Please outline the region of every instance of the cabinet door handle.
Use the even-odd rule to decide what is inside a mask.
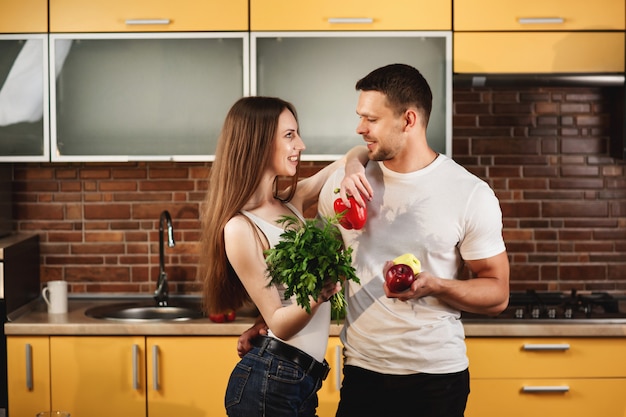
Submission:
[[[159,366],[158,368],[159,362],[158,356],[159,354],[159,349],[158,345],[154,345],[152,348],[153,358],[152,364],[153,368],[153,389],[156,391],[160,390],[159,389]]]
[[[518,23],[521,24],[563,24],[564,22],[564,18],[558,17],[543,17],[539,18],[518,18]]]
[[[334,24],[369,24],[373,23],[373,18],[329,18],[327,23]]]
[[[168,25],[172,22],[171,21],[170,19],[126,19],[125,22],[126,25]]]
[[[33,379],[32,356],[32,345],[28,343],[25,346],[26,374],[26,387],[29,391],[33,391]]]
[[[339,391],[341,386],[342,367],[341,358],[341,348],[338,344],[335,348],[335,363],[336,367],[335,371],[335,375],[336,391]]]
[[[562,393],[569,392],[569,386],[522,386],[522,393]]]
[[[132,386],[134,390],[139,390],[139,370],[138,372],[139,366],[139,347],[137,344],[133,344],[132,349]]]
[[[526,351],[565,351],[570,349],[570,345],[568,343],[556,344],[536,344],[528,343],[523,345],[523,350]]]

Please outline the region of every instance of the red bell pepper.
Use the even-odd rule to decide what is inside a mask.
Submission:
[[[344,213],[339,220],[340,225],[349,230],[353,229],[358,230],[364,227],[367,217],[367,208],[360,206],[352,196],[348,197],[351,207],[349,208],[344,204],[341,198],[337,198],[334,202],[334,210],[336,214]]]

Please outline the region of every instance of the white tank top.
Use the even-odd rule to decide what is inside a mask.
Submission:
[[[323,303],[317,310],[307,325],[291,338],[287,340],[277,338],[269,328],[268,335],[274,337],[299,349],[305,352],[320,362],[323,361],[326,351],[329,334],[330,320],[331,314],[330,303]],[[280,242],[280,236],[284,231],[279,225],[268,222],[261,218],[247,211],[242,211],[264,234],[272,248]],[[296,299],[295,295],[285,301],[284,296],[285,288],[281,284],[277,288],[281,297],[282,306],[287,306],[296,303]],[[299,218],[304,222],[304,217],[289,203],[284,204]]]

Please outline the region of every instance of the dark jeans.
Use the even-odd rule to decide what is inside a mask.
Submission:
[[[240,361],[232,372],[227,387],[225,398],[225,404],[228,417],[315,417],[318,403],[317,392],[320,388],[322,383],[321,379],[311,377],[297,364],[282,359],[265,350],[254,347]]]
[[[469,392],[469,370],[450,374],[433,374],[391,375],[381,374],[352,366],[345,366],[343,382],[340,393],[341,398],[336,416],[343,417],[381,416],[406,417],[463,417]]]

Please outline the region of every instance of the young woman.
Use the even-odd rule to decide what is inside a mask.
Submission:
[[[262,416],[314,416],[317,405],[317,392],[328,371],[324,358],[328,337],[330,317],[330,304],[325,302],[342,287],[334,284],[326,285],[319,298],[311,301],[311,314],[307,312],[292,299],[284,300],[282,289],[269,284],[263,252],[277,244],[283,230],[277,222],[283,215],[296,216],[304,222],[302,213],[317,201],[320,189],[329,176],[344,160],[334,162],[310,177],[297,182],[300,154],[306,148],[299,132],[296,111],[292,104],[275,97],[243,97],[235,103],[227,115],[218,144],[215,160],[211,170],[207,194],[202,215],[205,298],[205,309],[211,314],[239,308],[251,300],[261,314],[260,322],[267,325],[267,335],[252,340],[253,347],[236,366],[231,375],[226,391],[225,404],[228,415],[245,417]],[[351,163],[367,163],[366,147],[357,147],[349,152]],[[278,195],[278,177],[292,177],[287,195]]]

